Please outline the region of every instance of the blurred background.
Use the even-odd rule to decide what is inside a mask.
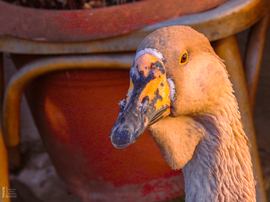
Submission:
[[[66,191],[65,187],[61,181],[40,138],[39,134],[32,117],[28,105],[24,96],[21,103],[21,124],[20,128],[21,140],[19,146],[19,150],[22,156],[22,163],[20,167],[10,168],[10,176],[11,188],[15,189],[17,194],[17,198],[12,198],[12,202],[82,202],[81,198]],[[270,27],[268,30],[267,39],[265,45],[257,94],[254,117],[254,121],[261,162],[264,183],[268,199],[270,201],[270,129],[269,125],[270,121],[270,38]],[[89,1],[87,2],[83,0],[77,2],[69,0],[40,1],[28,0],[6,0],[17,5],[22,5],[37,8],[45,8],[58,9],[62,8],[69,9],[74,9],[81,8],[85,9],[98,8],[111,5],[116,5],[129,2],[140,1],[136,0]],[[4,53],[4,72],[5,84],[6,86],[10,78],[16,71],[15,67],[12,61],[9,53]],[[245,50],[248,40],[248,34],[250,29],[241,32],[236,35],[239,45],[242,58],[244,58]]]

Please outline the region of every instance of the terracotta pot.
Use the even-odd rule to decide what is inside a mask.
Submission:
[[[82,197],[84,201],[96,200],[109,201],[153,201],[169,199],[182,195],[184,186],[183,177],[180,171],[171,170],[162,156],[159,149],[147,131],[140,137],[136,143],[124,149],[120,150],[113,147],[109,137],[111,129],[118,115],[119,109],[118,102],[125,97],[129,83],[129,72],[125,70],[75,70],[52,73],[41,77],[32,82],[27,91],[28,96],[31,109],[42,138],[50,156],[60,176],[66,184],[69,190],[77,194]]]
[[[170,0],[164,1],[148,0],[134,3],[125,4],[118,6],[113,6],[99,9],[77,10],[58,10],[36,9],[13,5],[2,1],[0,1],[0,32],[13,36],[34,40],[43,41],[68,42],[74,42],[94,40],[104,38],[125,34],[142,28],[146,26],[172,18],[184,15],[201,12],[211,9],[229,0],[195,0],[191,1],[181,0]]]

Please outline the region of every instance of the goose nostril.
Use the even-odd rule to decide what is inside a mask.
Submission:
[[[123,124],[125,121],[126,120],[125,117],[123,117],[120,119],[120,123]]]

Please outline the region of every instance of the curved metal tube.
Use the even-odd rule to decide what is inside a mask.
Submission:
[[[130,54],[114,54],[83,56],[72,56],[46,57],[33,61],[27,64],[21,69],[16,72],[12,77],[6,89],[4,98],[3,115],[3,125],[4,131],[7,147],[11,147],[15,146],[19,143],[20,139],[19,134],[19,123],[20,103],[22,94],[28,84],[36,78],[40,76],[50,72],[62,70],[77,69],[92,69],[96,68],[101,69],[110,68],[125,69],[129,69],[132,65],[134,54],[128,53]]]

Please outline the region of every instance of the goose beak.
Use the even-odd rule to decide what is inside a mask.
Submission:
[[[166,74],[163,62],[147,52],[136,59],[130,71],[130,86],[127,94],[124,100],[120,102],[120,112],[117,120],[111,131],[110,137],[113,145],[117,148],[121,149],[135,142],[148,126],[152,125],[160,119],[170,114],[170,88],[166,78]]]

